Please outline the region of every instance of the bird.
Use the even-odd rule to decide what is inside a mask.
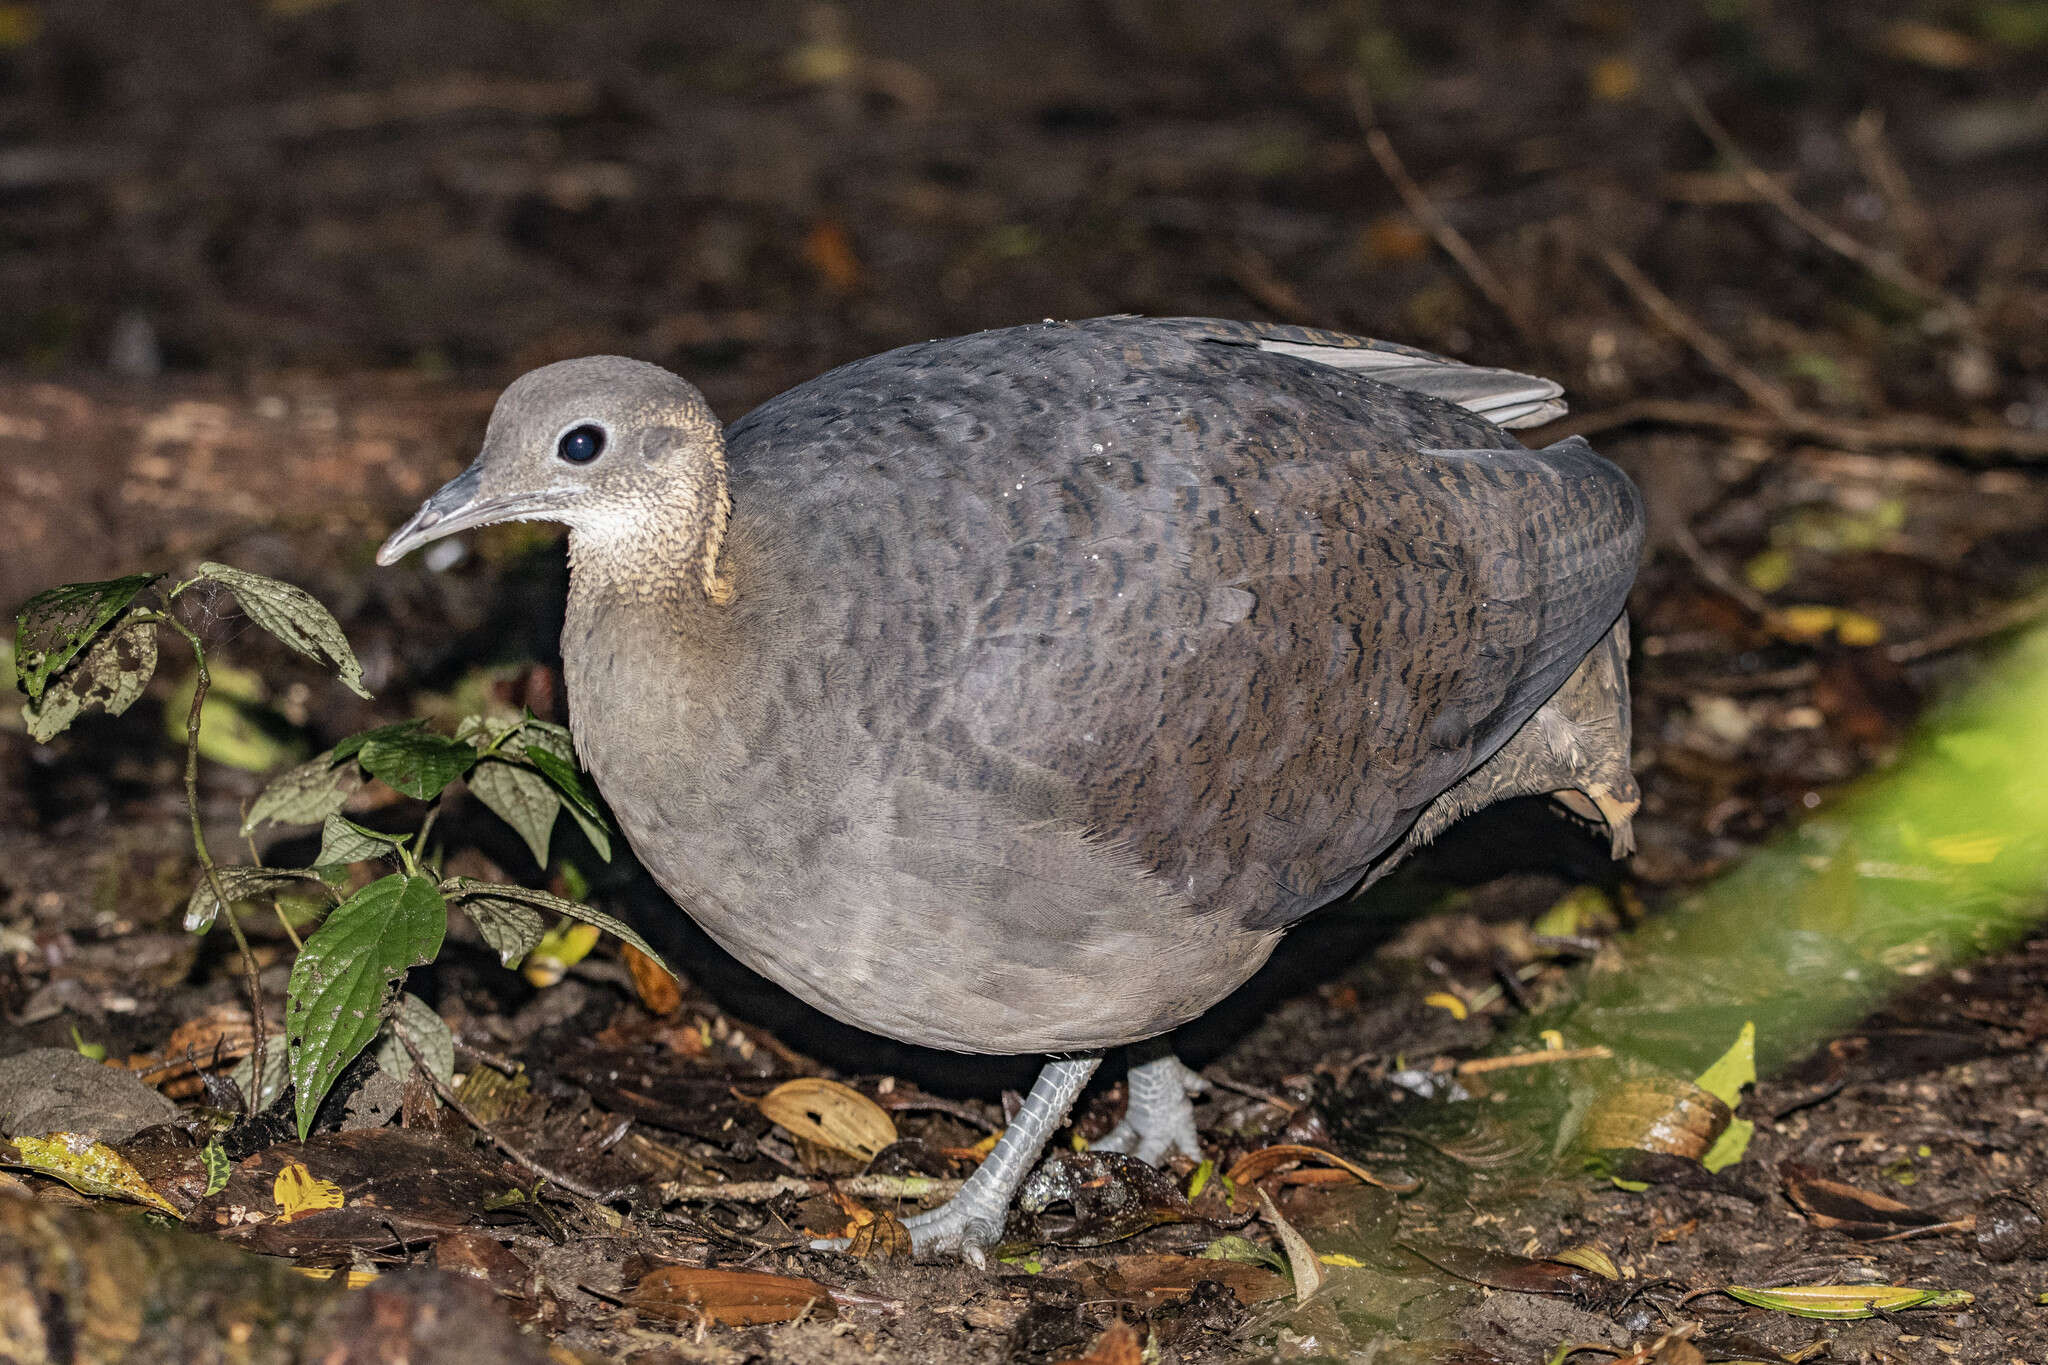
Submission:
[[[477,457],[381,546],[380,565],[461,529],[516,519],[566,523],[570,577],[561,658],[574,745],[636,855],[674,901],[737,959],[831,1016],[888,1038],[957,1052],[1048,1057],[1021,1110],[953,1201],[905,1220],[915,1253],[986,1262],[1019,1187],[1107,1050],[1131,1048],[1126,1114],[1100,1147],[1151,1162],[1199,1152],[1191,1099],[1202,1079],[1174,1057],[1168,1036],[1250,978],[1293,923],[1379,877],[1461,815],[1509,796],[1554,795],[1628,852],[1639,791],[1630,772],[1626,602],[1644,541],[1644,503],[1631,480],[1577,436],[1531,450],[1512,433],[1564,412],[1557,383],[1380,340],[1291,325],[1130,315],[999,328],[897,348],[831,369],[722,426],[696,388],[660,366],[612,355],[566,360],[525,373],[497,399]]]

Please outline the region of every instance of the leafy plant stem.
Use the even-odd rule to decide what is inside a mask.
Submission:
[[[281,902],[273,897],[271,904],[275,915],[291,943],[295,952],[302,950],[304,945],[285,912]],[[263,861],[252,834],[245,834],[245,841],[250,851],[252,866],[263,867]],[[246,819],[246,802],[243,813]]]
[[[419,858],[423,860],[427,857],[427,840],[440,811],[440,807],[438,802],[429,808],[412,843],[412,848],[418,851]]]
[[[184,783],[194,847],[241,956],[250,999],[255,1093],[243,1097],[250,1117],[255,1115],[267,1061],[267,1040],[259,970],[236,911],[222,884],[205,839],[198,795],[199,740],[203,706],[211,682],[204,647],[197,634],[173,614],[166,611],[162,620],[185,638],[193,652],[195,663],[195,686],[186,721],[186,759]]]

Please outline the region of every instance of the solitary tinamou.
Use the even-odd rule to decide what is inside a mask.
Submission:
[[[1555,383],[1334,332],[1213,320],[1119,317],[1001,329],[905,347],[843,366],[775,397],[723,431],[696,388],[657,366],[612,356],[565,361],[525,374],[498,399],[479,457],[387,541],[380,564],[454,531],[511,519],[565,522],[572,570],[562,653],[575,742],[639,859],[713,938],[757,971],[839,1020],[911,1043],[965,1052],[1052,1054],[1018,1116],[954,1201],[907,1221],[916,1250],[981,1255],[999,1239],[1011,1197],[1107,1048],[1135,1043],[1127,1115],[1100,1147],[1150,1160],[1198,1150],[1189,1096],[1202,1082],[1158,1041],[1245,982],[1295,921],[1389,868],[1460,815],[1510,796],[1550,793],[1606,826],[1617,856],[1632,843],[1624,604],[1643,540],[1643,504],[1630,481],[1577,437],[1531,452],[1506,431],[1562,414]]]

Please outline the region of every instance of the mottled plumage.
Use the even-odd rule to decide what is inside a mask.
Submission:
[[[1533,452],[1480,412],[1527,424],[1559,412],[1554,384],[1330,333],[1203,320],[1109,319],[998,330],[903,348],[844,366],[767,402],[719,435],[694,390],[660,369],[611,358],[569,362],[525,376],[502,398],[478,465],[386,546],[390,557],[447,530],[516,514],[569,522],[573,581],[563,653],[576,743],[640,858],[675,899],[738,958],[840,1019],[914,1043],[981,1052],[1088,1051],[1156,1036],[1202,1012],[1256,970],[1287,925],[1369,877],[1459,814],[1510,794],[1578,789],[1623,845],[1632,808],[1621,612],[1640,550],[1643,509],[1630,481],[1576,438]],[[558,432],[581,420],[612,433],[607,457],[568,473],[548,462]]]

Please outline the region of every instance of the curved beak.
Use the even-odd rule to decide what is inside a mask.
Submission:
[[[458,531],[499,522],[544,517],[562,502],[559,495],[551,491],[527,492],[492,498],[479,496],[482,475],[474,464],[431,496],[412,518],[390,536],[377,553],[376,562],[383,567],[393,564],[415,549]]]

